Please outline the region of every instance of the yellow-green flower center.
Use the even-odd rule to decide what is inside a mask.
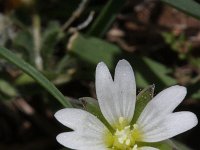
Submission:
[[[126,120],[122,117],[120,117],[119,120],[119,125],[117,125],[117,128],[113,134],[109,136],[107,136],[107,142],[110,148],[116,150],[138,150],[136,142],[137,141],[141,139],[141,135],[138,129],[138,126],[135,124],[131,126],[132,125],[127,125]]]

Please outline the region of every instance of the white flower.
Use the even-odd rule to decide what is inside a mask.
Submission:
[[[74,130],[74,131],[62,133],[57,136],[57,141],[66,147],[79,150],[124,150],[157,150],[157,148],[142,146],[137,143],[146,142],[157,142],[162,141],[177,135],[190,129],[197,125],[198,121],[196,115],[191,112],[182,111],[173,113],[173,110],[179,105],[186,95],[186,88],[178,85],[173,86],[164,90],[158,94],[148,103],[135,123],[131,124],[134,113],[136,98],[136,85],[133,71],[129,63],[125,60],[120,60],[117,65],[115,71],[114,82],[109,71],[105,64],[101,62],[97,65],[96,72],[96,91],[98,100],[102,114],[113,129],[111,130],[95,116],[81,109],[70,108],[62,109],[55,114],[56,119],[64,125]]]

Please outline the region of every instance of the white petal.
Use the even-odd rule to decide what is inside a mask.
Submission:
[[[114,100],[113,96],[115,95],[114,92],[114,83],[112,79],[111,75],[106,65],[102,62],[98,64],[96,68],[96,82],[95,80],[96,91],[97,97],[101,111],[104,116],[109,123],[112,124],[116,121],[117,116],[116,115],[116,109],[114,104]]]
[[[74,131],[76,132],[67,132],[59,134],[56,138],[58,142],[64,146],[72,149],[81,150],[106,150],[106,148],[104,144],[99,138],[98,135],[95,137],[94,137],[90,135],[83,135]]]
[[[158,149],[153,147],[149,147],[145,146],[143,147],[139,147],[139,150],[160,150]]]
[[[181,103],[185,96],[187,92],[185,87],[180,86],[176,85],[168,88],[164,90],[155,96],[146,106],[138,119],[137,124],[140,124],[141,127],[145,127],[146,126],[155,119],[159,120],[159,118],[163,118],[163,116],[165,116],[170,113]]]
[[[130,122],[133,116],[135,104],[136,94],[136,88],[134,74],[132,69],[129,63],[125,60],[122,60],[118,62],[118,63],[115,70],[115,79],[114,83],[113,80],[109,71],[107,67],[104,63],[100,63],[97,65],[96,72],[96,90],[97,96],[101,110],[104,116],[110,124],[114,127],[118,122],[120,117],[124,117],[129,122]]]
[[[55,118],[64,125],[74,130],[80,130],[78,131],[85,130],[85,128],[89,128],[92,131],[99,134],[103,132],[108,130],[102,122],[95,116],[91,114],[86,111],[79,109],[71,108],[68,108],[60,110],[55,114]]]
[[[147,142],[157,142],[162,141],[177,135],[186,131],[192,128],[197,125],[198,121],[196,116],[194,113],[190,112],[182,111],[183,112],[178,112],[169,114],[169,115],[164,118],[160,120],[156,120],[155,122],[151,122],[154,124],[152,126],[150,121],[149,124],[149,128],[147,125],[145,128],[141,128],[143,138],[142,141]]]
[[[131,121],[134,113],[136,97],[136,86],[134,73],[130,64],[125,60],[120,60],[117,65],[115,71],[114,83],[116,87],[116,99],[115,103],[118,107],[118,109],[117,113],[118,117],[123,117],[127,119],[129,123]]]
[[[65,146],[70,148],[81,149],[80,144],[84,149],[84,143],[85,145],[86,149],[91,146],[92,148],[92,144],[97,145],[97,148],[101,146],[102,148],[102,146],[106,147],[105,144],[105,138],[106,134],[110,134],[109,130],[106,128],[104,124],[93,115],[83,110],[79,109],[70,108],[66,108],[66,109],[59,110],[55,115],[56,119],[64,125],[76,131],[72,132],[63,133],[59,134],[57,138],[58,142]]]

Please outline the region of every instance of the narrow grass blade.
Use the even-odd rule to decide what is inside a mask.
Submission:
[[[19,58],[13,53],[7,49],[6,48],[0,47],[0,56],[2,57],[11,63],[15,64],[18,67],[33,78],[35,80],[42,86],[53,96],[64,106],[67,107],[71,107],[71,104],[69,102],[59,90],[45,77],[38,71],[33,67],[27,63],[23,60]]]

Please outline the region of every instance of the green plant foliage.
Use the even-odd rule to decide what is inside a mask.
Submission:
[[[184,12],[189,15],[194,17],[198,19],[200,19],[200,4],[196,2],[193,0],[160,0],[162,1]]]
[[[16,89],[9,83],[6,81],[2,79],[0,79],[0,93],[2,93],[7,96],[12,97],[14,97],[18,95],[18,93]]]
[[[176,84],[176,80],[171,77],[168,75],[172,70],[169,68],[168,68],[162,64],[151,59],[146,57],[140,57],[142,58],[137,57],[139,58],[132,59],[133,66],[135,66],[137,72],[136,71],[136,78],[138,74],[139,73],[142,79],[140,81],[148,83],[147,85],[143,85],[141,86],[139,82],[138,83],[141,87],[146,87],[147,86],[151,84],[155,84],[158,89],[161,89],[171,85]]]
[[[178,53],[180,59],[185,59],[187,58],[187,54],[191,49],[191,44],[187,44],[186,50],[187,48],[187,53],[185,52],[181,52],[184,50],[182,50],[183,48],[182,47],[186,45],[187,42],[186,37],[184,34],[178,35],[180,36],[175,36],[175,35],[169,32],[163,32],[162,35],[163,36],[166,43],[170,45],[171,49]]]
[[[174,150],[174,147],[176,149],[175,145],[173,145],[172,146],[171,141],[167,140],[165,141],[153,143],[142,143],[146,146],[148,146],[158,148],[160,150]]]
[[[99,118],[103,117],[102,116],[102,113],[101,113],[99,105],[97,100],[90,97],[83,97],[79,99],[82,103],[83,104],[83,108],[87,111],[90,112]]]
[[[17,85],[25,85],[30,84],[38,82],[32,78],[32,77],[25,73],[22,73],[21,75],[16,78],[15,83]],[[45,75],[46,78],[51,81],[57,77],[58,75],[54,73],[48,72],[44,72],[43,70],[42,74]]]
[[[14,64],[22,70],[29,75],[34,79],[50,93],[64,106],[66,107],[70,107],[71,105],[68,101],[56,87],[46,78],[38,71],[30,65],[21,59],[16,56],[15,55],[15,54],[5,48],[1,47],[0,48],[0,56],[2,57],[8,61]]]
[[[155,85],[150,85],[152,86],[149,86],[142,90],[137,96],[135,107],[135,110],[133,118],[131,122],[132,122],[133,125],[137,120],[139,116],[145,107],[148,102],[153,98]]]
[[[157,148],[161,150],[174,150],[175,147],[174,147],[167,142],[169,141],[162,141],[164,142],[160,142],[156,145],[158,146],[154,146]]]
[[[78,99],[82,102],[83,106],[84,109],[89,112],[96,116],[97,116],[97,118],[101,120],[109,129],[111,131],[113,131],[113,129],[110,125],[106,120],[101,112],[99,105],[97,100],[90,97],[85,97]]]
[[[119,12],[126,2],[125,0],[109,0],[102,10],[101,11],[100,13],[90,28],[88,32],[89,35],[95,36],[100,37],[98,36],[102,37],[108,29],[109,28],[111,24],[114,20]]]
[[[18,85],[23,85],[35,83],[36,81],[31,77],[27,74],[26,73],[22,73],[15,81],[15,84]]]
[[[98,0],[55,0],[45,1],[30,0],[26,2],[23,0],[9,0],[0,2],[1,6],[0,21],[0,44],[0,74],[0,107],[3,113],[1,115],[3,134],[9,137],[2,138],[8,143],[17,139],[25,141],[26,144],[15,142],[10,145],[4,144],[11,149],[19,146],[19,149],[23,149],[28,145],[37,145],[37,149],[58,149],[56,142],[47,142],[58,133],[56,125],[52,120],[53,113],[61,108],[57,101],[65,107],[72,107],[85,110],[97,116],[110,130],[114,132],[112,128],[102,114],[97,100],[89,97],[77,98],[86,95],[94,95],[93,90],[94,72],[98,63],[102,61],[107,65],[112,75],[117,62],[121,59],[127,59],[133,68],[136,79],[137,87],[143,89],[137,96],[135,112],[131,124],[135,123],[148,102],[152,99],[154,92],[154,83],[156,87],[156,92],[175,84],[180,84],[187,87],[187,97],[180,109],[188,108],[198,115],[198,101],[193,100],[200,100],[200,81],[199,34],[199,24],[193,17],[200,19],[200,7],[199,0],[171,0],[151,1],[145,0],[141,1],[111,0],[104,1]],[[156,143],[138,143],[138,146],[143,145],[148,145],[163,150],[192,150],[177,141],[168,140]],[[190,133],[192,142],[191,146],[196,147],[196,133]],[[34,113],[30,115],[23,109],[22,105],[30,106]],[[187,16],[162,4],[167,4],[187,14]],[[188,138],[180,135],[179,140],[185,142]],[[45,133],[33,133],[34,129],[39,129]],[[24,121],[31,125],[29,129],[24,125]],[[26,130],[31,132],[30,138],[27,138]],[[64,95],[54,86],[56,85],[61,89]],[[34,144],[36,138],[40,139],[38,144]],[[14,109],[10,111],[11,105]],[[16,133],[20,132],[20,137]],[[106,41],[107,39],[113,43]],[[32,4],[26,5],[31,2]]]
[[[69,49],[71,53],[72,53],[82,60],[94,65],[94,66],[101,61],[103,61],[107,64],[109,68],[114,68],[114,64],[115,56],[118,56],[121,52],[121,51],[118,47],[114,45],[97,38],[93,37],[86,36],[76,33],[78,34],[74,34],[71,38],[71,40],[68,46]],[[91,68],[93,70],[92,66],[89,66],[89,68]]]
[[[162,64],[152,60],[150,58],[144,57],[131,56],[127,54],[123,53],[121,49],[115,45],[94,37],[86,36],[76,33],[78,34],[73,35],[68,46],[71,54],[75,55],[76,58],[85,62],[86,63],[81,63],[82,67],[84,64],[84,69],[88,70],[86,72],[92,73],[92,74],[88,75],[88,74],[84,76],[92,76],[93,72],[94,72],[96,64],[100,62],[101,61],[105,62],[110,69],[113,70],[115,65],[118,60],[123,58],[128,60],[133,66],[136,75],[137,85],[140,87],[145,87],[151,84],[155,83],[158,89],[163,88],[167,86],[172,85],[176,83],[175,79],[174,79],[167,75],[171,72],[171,70]]]

